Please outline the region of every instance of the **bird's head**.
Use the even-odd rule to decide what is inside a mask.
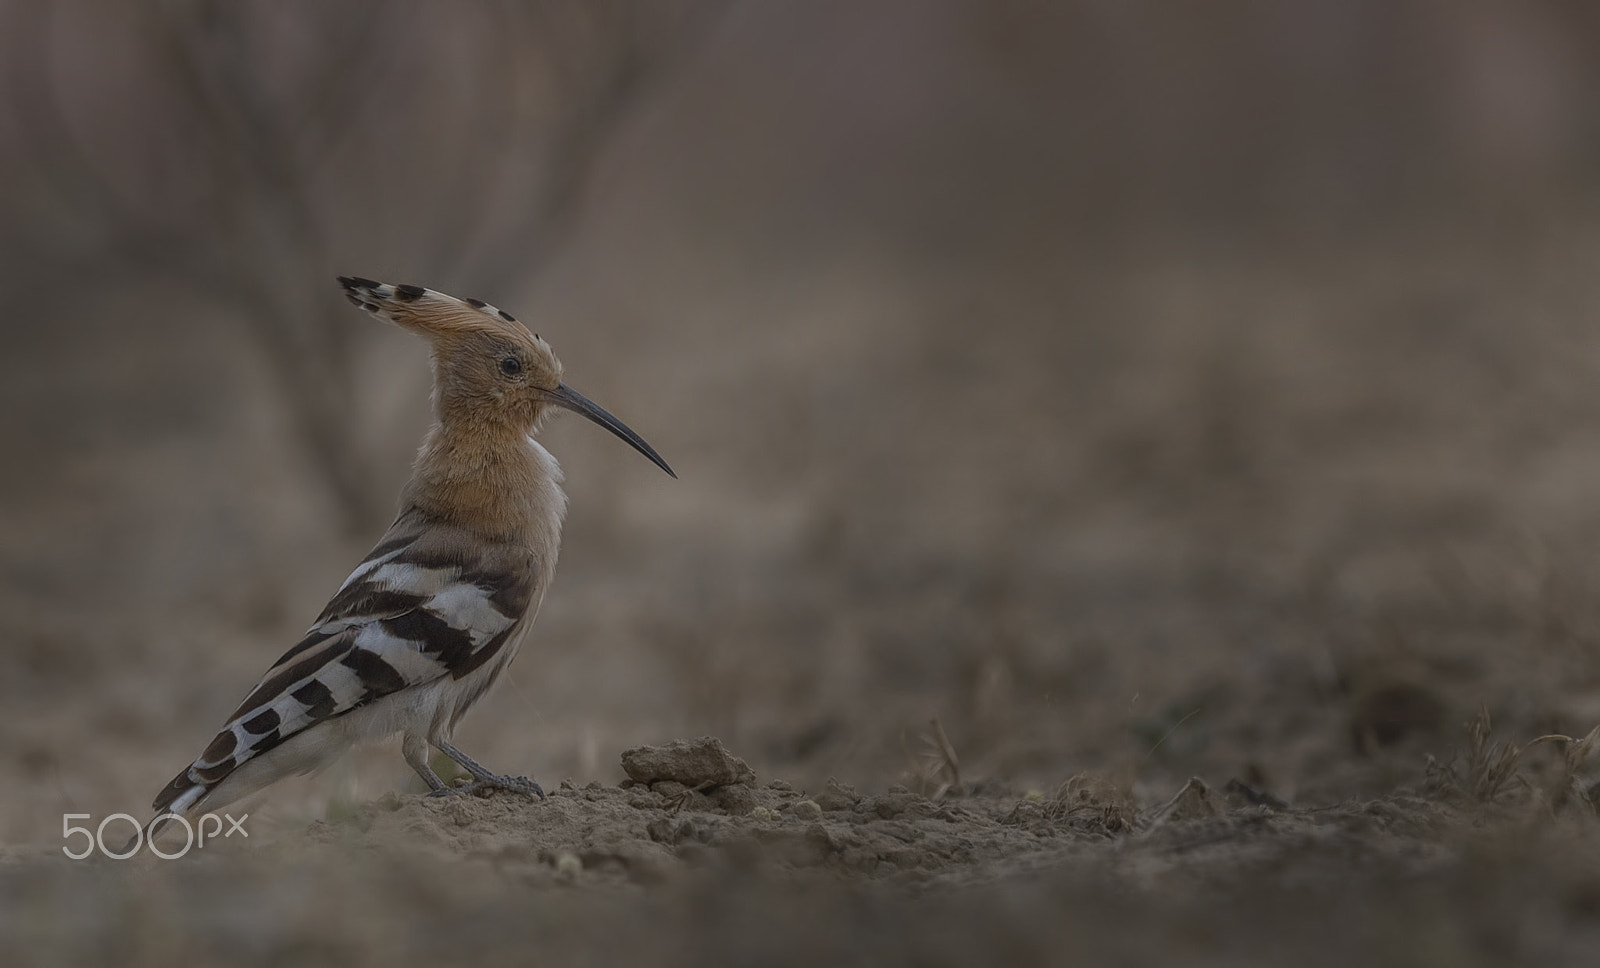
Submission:
[[[563,367],[547,343],[507,313],[476,299],[461,299],[417,286],[384,284],[357,277],[338,277],[348,299],[358,307],[429,340],[434,370],[436,405],[440,422],[469,428],[507,430],[521,435],[534,432],[553,406],[577,412],[617,435],[670,475],[677,476],[652,447],[614,416],[562,382]]]

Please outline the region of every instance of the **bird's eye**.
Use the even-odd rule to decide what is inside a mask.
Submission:
[[[500,366],[501,372],[508,376],[516,376],[521,374],[523,367],[519,360],[515,357],[506,357],[501,361]]]

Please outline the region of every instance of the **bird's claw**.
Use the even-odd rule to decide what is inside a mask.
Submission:
[[[484,795],[497,789],[543,799],[546,795],[539,783],[526,777],[496,776],[489,776],[473,779],[463,784],[434,791],[427,795],[431,797],[440,797],[464,795]]]

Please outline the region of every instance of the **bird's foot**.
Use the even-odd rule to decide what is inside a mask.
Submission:
[[[526,777],[517,777],[494,775],[478,776],[460,785],[433,791],[427,796],[436,797],[467,795],[486,795],[492,791],[501,790],[541,798],[547,796],[539,783]]]
[[[485,794],[494,790],[502,790],[540,798],[546,797],[542,787],[536,782],[526,777],[516,777],[496,775],[456,748],[446,739],[433,739],[433,744],[469,773],[471,780],[459,786],[436,789],[428,796],[446,796],[468,794]]]

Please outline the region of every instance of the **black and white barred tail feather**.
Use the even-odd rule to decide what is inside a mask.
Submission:
[[[497,658],[527,616],[539,567],[527,548],[490,544],[412,509],[403,514],[340,588],[304,639],[274,664],[200,756],[161,791],[152,804],[156,811],[187,812],[255,758],[270,754],[312,726],[352,714],[407,689],[439,680],[463,680]],[[476,694],[464,702],[435,703],[433,710],[417,710],[438,720],[412,725],[418,733],[431,737],[446,733]]]

